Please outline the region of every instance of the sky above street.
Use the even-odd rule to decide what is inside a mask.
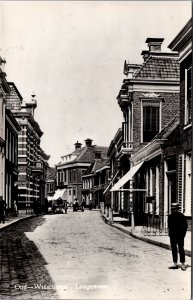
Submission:
[[[120,1],[0,1],[0,7],[1,29],[0,54],[7,61],[5,70],[8,81],[14,82],[26,102],[31,98],[31,94],[35,92],[38,105],[35,114],[35,119],[39,124],[44,134],[42,138],[41,146],[45,152],[51,156],[49,163],[52,166],[60,161],[60,157],[74,150],[74,144],[77,140],[83,144],[86,138],[91,138],[94,144],[100,146],[108,146],[119,128],[123,119],[122,114],[116,99],[124,78],[123,69],[125,59],[131,63],[142,63],[141,50],[147,50],[146,37],[153,37],[164,38],[163,49],[169,51],[168,45],[174,38],[191,17],[191,1]]]

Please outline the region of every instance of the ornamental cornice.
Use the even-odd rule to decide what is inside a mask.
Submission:
[[[156,98],[160,97],[160,94],[152,92],[148,93],[144,93],[143,94],[142,93],[143,97],[148,98]]]

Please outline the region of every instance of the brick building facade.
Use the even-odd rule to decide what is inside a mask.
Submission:
[[[46,177],[47,173],[48,162],[49,157],[41,148],[40,144],[43,133],[40,128],[38,123],[34,120],[34,113],[37,103],[33,95],[30,101],[24,103],[22,97],[16,87],[14,83],[9,83],[10,93],[8,97],[7,96],[6,106],[12,113],[14,117],[20,126],[21,130],[18,137],[18,170],[19,170],[17,186],[18,196],[18,209],[23,210],[27,213],[31,213],[33,210],[34,200],[38,201],[43,208],[46,196],[46,190],[45,186],[47,179]]]
[[[153,193],[157,194],[157,212],[159,208],[158,194],[160,174],[159,160],[153,158],[160,152],[160,143],[153,145],[155,152],[148,157],[148,149],[153,148],[148,146],[151,142],[171,121],[179,111],[180,107],[179,88],[179,64],[178,59],[179,57],[177,52],[162,52],[161,47],[163,39],[159,38],[148,38],[146,41],[149,49],[142,52],[144,61],[142,65],[129,64],[125,62],[124,73],[127,77],[123,82],[121,89],[117,98],[120,107],[123,113],[124,122],[123,123],[123,140],[119,158],[121,169],[121,180],[111,189],[111,193],[118,194],[120,209],[127,209],[134,213],[136,225],[143,225],[143,213],[152,209],[151,205],[149,205],[145,199]],[[152,161],[149,165],[154,164],[153,171],[150,172],[148,165],[143,163],[148,159]],[[142,170],[144,167],[145,171],[137,175],[138,169]],[[157,189],[154,193],[152,188]],[[151,184],[154,180],[154,185]]]
[[[18,189],[17,191],[18,172],[19,174],[18,165],[18,136],[21,129],[18,123],[11,113],[11,111],[6,109],[5,112],[5,119],[6,117],[5,124],[5,195],[6,207],[7,213],[12,213],[14,210],[14,201],[18,202],[17,201],[17,195]]]

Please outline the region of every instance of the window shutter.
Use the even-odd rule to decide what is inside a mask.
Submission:
[[[178,160],[178,202],[180,207],[180,211],[183,212],[184,204],[184,154],[180,154],[182,155],[179,155]]]

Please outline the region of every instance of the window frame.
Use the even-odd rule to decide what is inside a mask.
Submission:
[[[184,106],[185,104],[184,119],[184,126],[188,126],[192,124],[192,118],[190,118],[192,114],[191,115],[191,111],[189,112],[190,109],[190,105],[188,105],[188,72],[189,70],[191,75],[192,75],[192,65],[190,67],[186,68],[185,67],[184,73],[185,71],[185,99]],[[192,76],[191,77],[190,84],[191,90],[192,88]],[[192,97],[191,98],[192,100]]]
[[[143,113],[144,103],[146,102],[150,102],[154,103],[159,104],[159,132],[161,131],[162,117],[162,112],[161,114],[162,108],[162,99],[152,98],[145,98],[141,99],[141,135],[140,142],[143,143],[147,143],[150,141],[146,142],[142,141],[144,140],[143,123]]]

